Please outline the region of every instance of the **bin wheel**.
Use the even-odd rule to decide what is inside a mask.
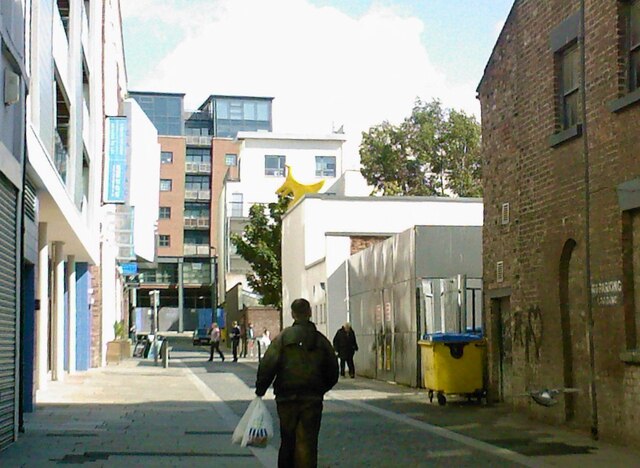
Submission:
[[[429,390],[428,393],[429,402],[431,403],[433,402],[433,398],[434,394],[433,390]]]
[[[437,396],[437,400],[439,405],[442,406],[446,405],[446,398],[444,394],[442,393],[438,393]]]

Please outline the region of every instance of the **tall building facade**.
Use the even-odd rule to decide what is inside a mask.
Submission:
[[[20,413],[23,403],[19,389],[20,376],[20,344],[26,342],[21,335],[24,325],[20,322],[25,316],[19,312],[26,302],[33,304],[33,289],[26,291],[26,301],[15,291],[20,291],[25,276],[29,278],[33,276],[33,265],[21,268],[21,255],[22,249],[21,234],[23,224],[22,205],[26,195],[24,188],[25,147],[24,142],[26,102],[26,86],[28,78],[26,62],[28,55],[25,39],[25,23],[30,1],[21,0],[13,2],[3,2],[0,9],[0,78],[2,85],[0,92],[2,109],[0,113],[0,451],[17,439],[20,421]],[[33,191],[30,187],[27,202],[29,208],[33,203]],[[30,208],[28,215],[31,223],[35,214]],[[28,347],[33,357],[32,339]]]
[[[240,130],[272,130],[271,111],[272,98],[260,97],[211,95],[196,111],[184,111],[184,93],[132,92],[128,94],[136,101],[157,128],[161,147],[159,188],[158,255],[154,263],[141,263],[135,280],[139,285],[132,319],[142,330],[149,325],[144,318],[143,308],[150,306],[149,290],[159,289],[161,309],[160,328],[166,330],[191,330],[210,322],[213,311],[221,301],[217,293],[217,264],[219,239],[216,227],[218,199],[227,170],[233,175],[235,169],[227,163],[233,155],[237,160],[237,144],[234,139]]]
[[[538,418],[575,427],[609,439],[640,443],[637,408],[640,404],[640,209],[640,134],[637,123],[640,116],[640,1],[584,0],[536,2],[517,0],[513,6],[488,63],[478,90],[482,108],[484,204],[484,270],[486,329],[489,341],[489,393]],[[560,389],[558,404],[548,409],[518,395],[547,388]]]

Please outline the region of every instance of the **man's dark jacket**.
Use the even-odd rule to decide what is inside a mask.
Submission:
[[[338,381],[338,364],[334,349],[328,339],[318,331],[312,322],[297,321],[291,326],[286,328],[272,341],[260,363],[258,370],[256,384],[256,392],[257,396],[263,396],[272,382],[274,383],[274,391],[277,401],[296,400],[322,400],[324,394],[332,388]]]
[[[358,347],[354,331],[350,328],[348,332],[343,326],[337,332],[333,340],[334,347],[340,358],[344,359],[348,359],[353,357],[354,353],[358,350]]]

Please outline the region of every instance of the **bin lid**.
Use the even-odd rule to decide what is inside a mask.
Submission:
[[[435,333],[431,334],[425,334],[424,339],[429,341],[440,342],[456,343],[478,341],[484,339],[480,335],[469,333]]]

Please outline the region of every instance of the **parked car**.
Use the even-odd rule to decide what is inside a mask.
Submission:
[[[194,331],[193,336],[193,346],[204,345],[210,345],[210,339],[209,330],[206,328],[199,328]]]

